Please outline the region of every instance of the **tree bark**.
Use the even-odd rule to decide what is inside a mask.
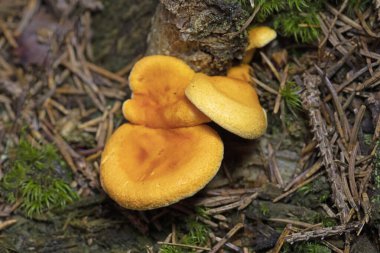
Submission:
[[[241,5],[235,2],[226,0],[161,0],[158,6],[153,20],[151,32],[148,41],[147,55],[159,54],[175,56],[184,60],[196,71],[200,71],[209,74],[219,74],[224,73],[234,60],[241,60],[247,43],[246,31],[234,36],[232,34],[238,32],[249,16],[248,12],[241,8]]]

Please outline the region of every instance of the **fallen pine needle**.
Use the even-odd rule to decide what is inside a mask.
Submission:
[[[207,251],[212,250],[210,248],[197,246],[193,245],[183,244],[178,243],[162,242],[156,242],[160,245],[168,245],[182,247],[195,249],[200,250],[205,250]]]

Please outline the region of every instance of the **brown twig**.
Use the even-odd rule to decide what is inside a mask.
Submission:
[[[211,249],[210,253],[214,253],[218,252],[229,239],[237,232],[242,228],[244,227],[244,225],[243,223],[239,223],[235,225],[215,246]]]
[[[342,179],[340,178],[333,154],[331,144],[327,137],[327,129],[326,124],[324,120],[321,115],[320,109],[320,102],[319,91],[317,86],[320,82],[320,80],[317,76],[313,76],[309,74],[305,74],[304,77],[305,90],[302,95],[304,107],[308,110],[314,136],[318,143],[321,154],[323,159],[323,163],[328,173],[329,181],[330,181],[334,200],[336,205],[340,212],[340,216],[341,222],[345,223],[349,212],[349,208],[346,202],[346,198],[343,191],[342,186]]]
[[[307,241],[311,239],[324,238],[336,235],[340,235],[346,232],[356,231],[359,230],[362,225],[360,222],[353,222],[351,223],[350,223],[338,226],[318,229],[311,231],[296,233],[294,233],[288,236],[286,236],[285,241],[289,243],[292,243],[302,241]]]

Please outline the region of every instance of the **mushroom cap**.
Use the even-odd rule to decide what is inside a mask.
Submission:
[[[263,47],[276,38],[277,35],[275,30],[271,29],[270,27],[264,26],[259,26],[257,27],[251,28],[248,32],[249,42],[246,51],[250,50],[254,48],[259,48]]]
[[[221,76],[208,76],[197,72],[190,84],[185,90],[186,95],[193,104],[215,122],[222,127],[231,132],[243,138],[252,139],[256,138],[264,134],[267,126],[267,121],[266,114],[261,106],[254,88],[248,83],[238,80]]]
[[[232,67],[227,71],[227,77],[232,78],[250,83],[252,83],[251,72],[252,74],[253,70],[251,66],[247,64],[240,64],[240,65]]]
[[[131,122],[137,124],[155,128],[172,128],[198,125],[210,121],[207,117],[196,108],[190,102],[185,96],[184,91],[195,73],[185,62],[175,57],[158,55],[144,57],[134,65],[129,77],[130,87],[133,93],[132,98],[124,102],[122,110],[125,118]]]
[[[109,196],[120,205],[128,209],[143,210],[152,209],[169,205],[194,194],[205,186],[216,174],[223,158],[223,143],[218,134],[211,128],[206,125],[202,125],[191,127],[171,129],[156,129],[130,124],[123,124],[113,134],[107,143],[102,155],[101,163],[100,176],[102,186]]]

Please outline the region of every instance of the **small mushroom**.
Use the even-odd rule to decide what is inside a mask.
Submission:
[[[252,74],[253,70],[251,66],[247,64],[240,64],[240,65],[232,67],[227,71],[227,77],[233,78],[239,80],[246,81],[244,82],[252,83],[251,72]]]
[[[100,174],[101,183],[103,188],[113,200],[125,208],[139,210],[144,210],[162,207],[176,202],[186,197],[191,196],[201,189],[212,179],[219,169],[223,156],[224,149],[223,144],[218,134],[211,128],[206,125],[202,125],[191,127],[171,129],[156,129],[130,124],[124,124],[115,131],[107,143],[102,156]]]
[[[256,48],[261,48],[265,46],[277,37],[277,35],[276,31],[269,27],[265,26],[256,26],[258,27],[251,28],[248,32],[248,38],[249,42],[244,56],[243,59],[243,63],[249,63],[252,59],[254,52]]]
[[[133,93],[132,98],[124,102],[122,110],[125,118],[131,122],[137,124],[155,128],[172,128],[198,125],[210,121],[207,117],[196,108],[190,102],[185,96],[184,91],[195,73],[186,63],[177,58],[169,56],[156,55],[145,57],[138,61],[134,66],[129,77],[130,87]]]
[[[194,105],[212,120],[227,130],[243,138],[252,139],[259,137],[265,132],[267,125],[266,113],[261,106],[254,88],[249,83],[234,79],[222,76],[213,76],[211,77],[201,73],[197,73],[194,77],[189,85],[186,89],[185,94]]]

